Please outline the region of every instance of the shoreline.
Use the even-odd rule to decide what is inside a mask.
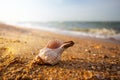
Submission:
[[[120,71],[119,73],[120,67],[120,58],[119,60],[120,54],[120,46],[116,42],[111,42],[99,39],[91,38],[80,38],[68,36],[66,35],[58,34],[51,32],[40,30],[22,28],[18,26],[13,26],[2,24],[0,24],[0,79],[29,79],[27,80],[36,79],[52,79],[54,80],[58,79],[62,79],[60,80],[66,79],[66,80],[70,78],[74,80],[85,79],[112,79],[119,79],[120,77]],[[41,48],[42,48],[46,45],[49,40],[53,40],[54,39],[58,39],[63,41],[67,41],[71,40],[75,42],[75,45],[72,47],[63,52],[63,53],[61,57],[62,58],[60,62],[54,66],[46,65],[31,65],[32,61],[39,52]]]
[[[15,23],[11,24],[11,26],[16,26],[20,28],[30,29],[37,30],[42,30],[47,32],[47,31],[52,33],[64,35],[72,37],[81,38],[90,38],[103,40],[111,42],[115,43],[113,42],[120,43],[120,34],[105,36],[106,35],[102,36],[104,35],[99,35],[91,33],[81,32],[77,31],[63,30],[58,29],[54,28],[50,28],[46,27],[42,26],[44,27],[40,26],[36,26],[32,25],[32,26],[27,24],[27,25],[16,24]],[[10,25],[9,23],[7,24]]]
[[[110,35],[106,34],[107,35],[103,34],[93,33],[89,32],[79,31],[70,30],[64,29],[58,29],[54,27],[48,28],[50,27],[44,26],[39,26],[41,25],[37,26],[39,25],[35,25],[28,23],[23,23],[25,24],[21,23],[23,24],[18,23],[14,23],[10,25],[17,26],[24,28],[24,27],[33,29],[37,29],[51,32],[58,34],[68,35],[69,36],[73,36],[74,38],[74,36],[79,38],[84,37],[88,37],[102,39],[110,39],[115,41],[115,40],[119,42],[120,40],[120,34],[116,34],[112,35],[108,34]],[[103,31],[106,31],[106,27],[105,30],[103,27]],[[8,25],[10,24],[8,23],[7,23]],[[97,30],[99,30],[98,28]],[[110,31],[109,32],[110,34]]]

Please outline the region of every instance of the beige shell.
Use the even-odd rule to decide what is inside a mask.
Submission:
[[[53,65],[59,62],[61,58],[61,53],[62,55],[63,51],[69,47],[74,45],[74,42],[72,41],[65,42],[63,43],[62,41],[58,40],[52,40],[50,41],[49,41],[47,45],[42,49],[41,49],[39,53],[36,57],[34,61],[35,63],[40,64],[49,64]]]

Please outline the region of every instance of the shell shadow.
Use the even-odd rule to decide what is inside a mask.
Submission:
[[[81,59],[76,59],[78,60],[63,60],[59,62],[59,63],[54,66],[67,69],[80,69],[81,67]]]
[[[119,67],[120,65],[120,64],[115,64],[104,62],[106,63],[95,62],[91,62],[85,59],[78,59],[80,58],[73,60],[64,60],[60,62],[59,63],[59,64],[54,65],[59,68],[69,69],[70,70],[74,69],[81,70],[89,70],[101,72],[102,71],[107,71],[108,67],[110,70],[111,71],[115,70],[113,69],[114,67],[117,71],[117,67]]]

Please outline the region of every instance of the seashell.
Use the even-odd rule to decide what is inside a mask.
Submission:
[[[40,50],[39,54],[35,57],[34,62],[34,63],[41,64],[49,64],[53,65],[57,63],[61,60],[61,55],[65,49],[68,49],[66,48],[70,47],[74,45],[74,42],[72,41],[63,42],[59,40],[53,40],[49,41],[47,45],[42,49]]]

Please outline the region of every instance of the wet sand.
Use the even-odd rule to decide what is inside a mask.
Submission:
[[[64,35],[57,34],[50,32],[39,30],[27,29],[15,27],[3,24],[0,24],[0,80],[9,80],[7,79],[15,80],[13,79],[19,80],[23,80],[21,79],[28,80],[45,80],[43,79],[52,80],[82,80],[86,79],[91,80],[110,80],[108,79],[115,80],[119,80],[120,78],[120,43],[113,40],[114,41],[109,41],[105,40],[90,38],[84,38],[86,37],[80,38],[72,37]],[[54,66],[48,65],[36,65],[38,64],[32,65],[31,63],[34,58],[39,52],[39,50],[45,46],[49,40],[53,40],[54,39],[59,39],[64,41],[68,41],[71,40],[75,42],[74,46],[66,50],[62,55],[62,59],[59,63]]]

